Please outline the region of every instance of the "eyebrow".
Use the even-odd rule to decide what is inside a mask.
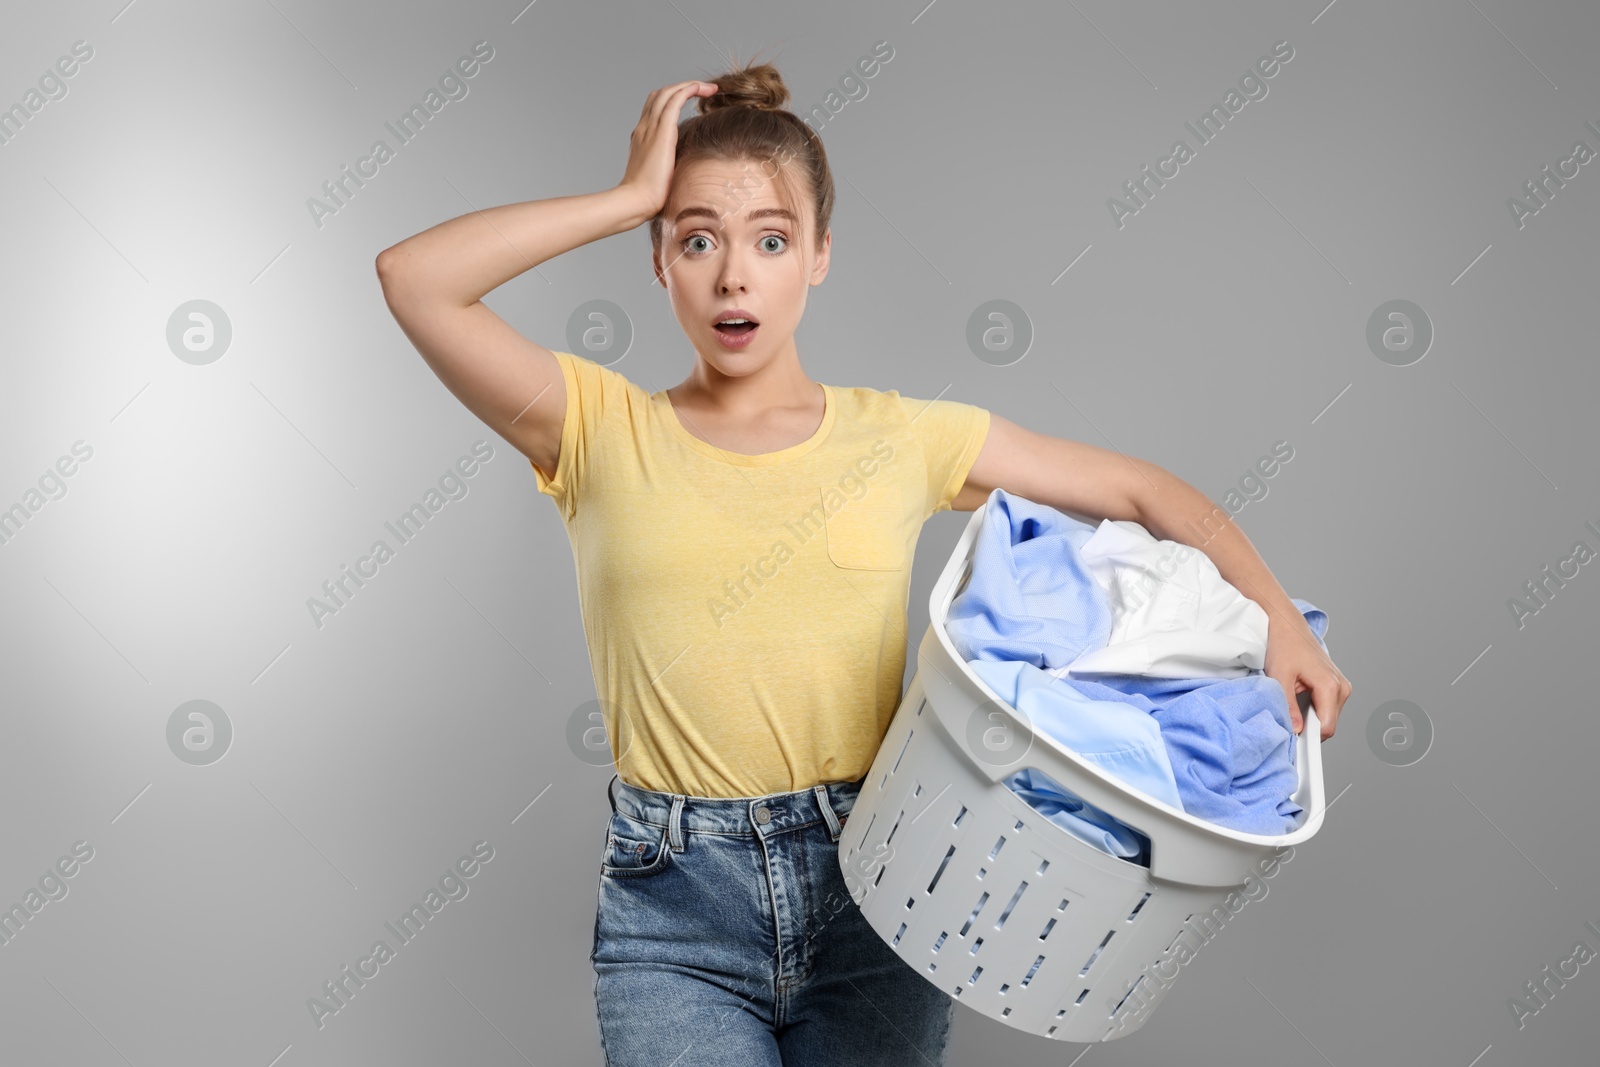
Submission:
[[[684,208],[672,219],[675,226],[688,218],[701,217],[719,221],[723,215],[708,206],[696,205]],[[794,224],[798,224],[798,220],[792,212],[784,208],[764,208],[751,211],[745,218],[747,222],[770,217],[778,217],[783,218]]]

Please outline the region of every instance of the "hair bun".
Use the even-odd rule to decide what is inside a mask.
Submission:
[[[717,84],[717,91],[709,96],[697,98],[700,115],[721,109],[732,107],[748,107],[766,110],[782,110],[790,98],[790,94],[778,70],[769,62],[734,69],[719,76],[706,79]]]

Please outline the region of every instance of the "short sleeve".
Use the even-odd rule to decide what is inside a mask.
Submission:
[[[908,423],[908,431],[921,447],[928,480],[924,516],[950,509],[987,437],[992,415],[987,409],[962,402],[900,397]]]
[[[575,515],[577,500],[583,490],[599,437],[602,420],[625,402],[623,394],[629,383],[623,375],[586,358],[565,351],[554,351],[565,385],[565,410],[556,468],[550,478],[530,460],[539,492],[553,498],[567,521]]]

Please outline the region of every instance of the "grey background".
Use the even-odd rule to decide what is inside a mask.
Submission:
[[[1030,428],[1147,457],[1219,500],[1280,439],[1296,453],[1237,518],[1288,591],[1329,611],[1329,648],[1355,688],[1326,753],[1327,824],[1197,961],[1139,1034],[1101,1046],[1052,1045],[958,1007],[950,1063],[1512,1064],[1592,1062],[1600,981],[1591,962],[1519,1030],[1507,1002],[1600,924],[1593,780],[1599,733],[1589,676],[1600,579],[1588,565],[1520,628],[1506,603],[1600,524],[1593,422],[1598,163],[1589,164],[1519,229],[1505,202],[1600,126],[1600,7],[1572,2],[1115,4],[561,3],[344,4],[111,1],[9,10],[0,44],[0,105],[10,107],[80,38],[95,54],[0,152],[4,388],[0,395],[0,508],[16,504],[79,439],[94,453],[0,550],[0,905],[16,903],[80,839],[95,854],[0,953],[0,1061],[21,1064],[600,1064],[589,954],[609,771],[568,748],[568,721],[594,698],[565,530],[522,457],[475,420],[433,376],[386,312],[372,265],[382,247],[472,208],[615,186],[646,94],[768,48],[804,110],[884,39],[895,55],[822,130],[839,186],[832,268],[797,336],[813,378],[975,402]],[[650,272],[644,228],[573,251],[507,283],[486,301],[528,337],[564,348],[572,309],[605,298],[629,315],[636,341],[619,369],[651,391],[682,380],[694,358]],[[478,840],[495,851],[455,901],[320,1030],[305,1005]],[[455,500],[320,629],[305,604],[481,438],[495,454]],[[317,227],[305,204],[481,39],[495,56],[344,208]],[[1105,203],[1158,157],[1281,39],[1295,51],[1257,99],[1119,229]],[[966,348],[967,316],[991,298],[1016,302],[1035,331],[1027,357],[996,368]],[[1389,299],[1415,301],[1436,331],[1425,359],[1392,367],[1366,346],[1367,318]],[[1426,759],[1394,767],[1365,738],[1370,718],[1389,700],[1414,701],[1435,731]],[[173,710],[199,698],[221,707],[234,733],[223,759],[196,767],[167,745]],[[224,309],[232,344],[206,366],[179,360],[166,341],[169,316],[195,298]],[[910,644],[927,629],[927,590],[968,516],[941,514],[927,525],[914,566]]]

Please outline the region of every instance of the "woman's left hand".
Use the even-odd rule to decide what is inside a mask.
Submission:
[[[1321,741],[1332,738],[1342,708],[1352,691],[1352,686],[1324,651],[1303,615],[1296,611],[1291,618],[1270,614],[1263,672],[1284,686],[1294,733],[1303,732],[1304,720],[1297,696],[1301,691],[1310,691],[1312,704],[1321,725]]]

